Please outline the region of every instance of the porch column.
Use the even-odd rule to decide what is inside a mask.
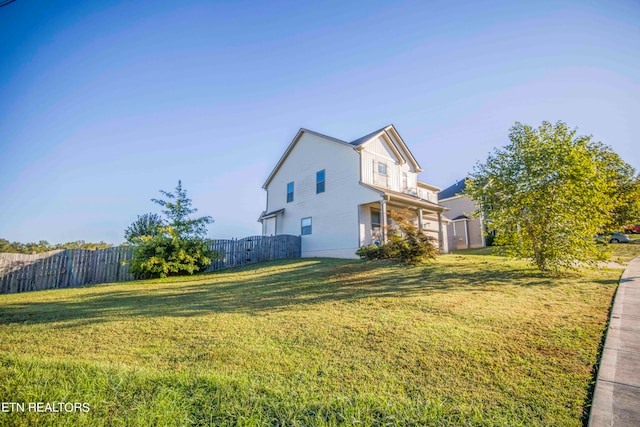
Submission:
[[[437,215],[438,219],[438,232],[439,248],[441,253],[445,253],[444,239],[443,226],[442,217],[442,213],[439,212]]]
[[[418,226],[419,230],[423,230],[424,226],[423,216],[423,212],[422,209],[418,209]]]
[[[467,248],[470,248],[469,228],[469,219],[465,219],[465,236]]]
[[[386,207],[387,201],[383,199],[383,200],[380,201],[381,229],[382,243],[386,243],[387,241],[387,209]]]

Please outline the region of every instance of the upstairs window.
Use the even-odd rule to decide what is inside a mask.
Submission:
[[[287,184],[287,203],[290,202],[292,202],[294,199],[294,182],[291,182]]]
[[[306,218],[302,218],[301,223],[301,235],[308,235],[312,234],[312,220],[311,216]]]
[[[325,170],[321,170],[316,173],[316,192],[317,194],[325,192]]]
[[[387,174],[387,166],[385,163],[381,163],[379,162],[377,166],[377,168],[378,174],[386,176]]]

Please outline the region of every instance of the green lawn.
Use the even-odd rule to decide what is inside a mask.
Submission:
[[[632,242],[628,243],[601,245],[600,244],[601,250],[609,252],[611,257],[611,261],[616,263],[625,264],[636,257],[640,257],[640,236],[631,234],[630,237]],[[499,252],[500,247],[485,247],[483,248],[477,248],[457,250],[453,251],[454,254],[465,255],[494,255]]]
[[[636,257],[640,256],[640,236],[632,234],[628,236],[632,239],[630,243],[613,244],[609,245],[609,249],[612,255],[612,260],[616,262],[625,263],[631,260]]]
[[[257,425],[261,426],[310,425],[537,425],[580,426],[587,408],[595,364],[620,270],[591,271],[554,278],[541,275],[524,262],[509,261],[497,256],[447,255],[426,266],[406,268],[383,263],[309,259],[273,262],[196,277],[135,282],[0,296],[0,394],[3,402],[88,402],[89,413],[0,413],[0,425]]]

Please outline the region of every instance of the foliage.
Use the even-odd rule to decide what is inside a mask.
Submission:
[[[485,243],[487,247],[490,247],[495,245],[494,240],[495,236],[494,233],[487,233],[485,237]]]
[[[166,215],[168,226],[155,226],[152,230],[157,234],[153,235],[143,235],[138,238],[139,243],[130,266],[130,271],[135,275],[142,278],[163,277],[190,274],[203,270],[217,255],[209,248],[204,239],[207,232],[206,225],[213,222],[212,218],[208,216],[191,218],[188,216],[198,211],[191,207],[192,201],[188,197],[179,180],[175,193],[160,191],[168,200],[154,199],[151,200],[165,208],[162,212]],[[156,224],[159,217],[152,219]]]
[[[371,260],[382,259],[396,259],[406,264],[417,264],[428,259],[433,259],[439,252],[434,240],[418,228],[411,219],[411,213],[406,210],[390,212],[391,219],[395,222],[396,226],[387,226],[387,241],[379,246],[373,245],[360,248],[355,253],[363,259]]]
[[[202,239],[184,239],[177,236],[169,226],[163,232],[155,236],[141,236],[141,243],[137,248],[130,265],[130,272],[140,278],[164,277],[188,274],[192,274],[203,270],[210,264],[214,254]]]
[[[578,136],[561,121],[554,124],[545,121],[536,129],[518,122],[511,128],[509,136],[511,143],[503,148],[494,150],[485,163],[477,165],[467,184],[466,194],[479,203],[489,231],[495,231],[494,245],[505,245],[506,254],[514,257],[531,259],[541,271],[575,268],[577,262],[592,264],[606,258],[605,253],[597,248],[593,236],[620,220],[627,198],[617,193],[633,179],[634,169],[623,162],[608,146],[592,141],[590,136]]]
[[[141,238],[144,236],[158,236],[161,232],[161,228],[165,225],[162,219],[158,214],[152,213],[147,213],[142,215],[138,215],[136,220],[125,230],[124,236],[127,242],[134,244],[141,243]]]
[[[640,221],[640,175],[636,175],[635,169],[625,162],[615,153],[609,150],[604,147],[599,154],[604,165],[604,172],[609,179],[615,183],[615,188],[613,192],[610,196],[610,204],[612,212],[611,219],[604,229],[608,231],[620,230],[625,226]]]
[[[364,246],[360,247],[355,253],[362,259],[371,261],[373,260],[390,259],[392,258],[388,252],[390,247],[387,245],[373,245]]]
[[[204,239],[207,232],[207,225],[214,222],[210,216],[206,216],[195,218],[189,218],[189,215],[196,213],[198,210],[191,207],[192,201],[187,197],[186,190],[182,188],[182,182],[179,180],[174,193],[161,190],[159,191],[169,200],[156,199],[152,199],[153,202],[165,208],[162,212],[166,215],[169,224],[172,228],[176,236],[183,239]]]
[[[37,243],[33,242],[28,243],[12,242],[5,239],[0,239],[0,253],[18,253],[27,254],[48,252],[49,251],[63,249],[76,249],[95,250],[113,247],[113,245],[104,242],[92,243],[81,240],[62,244],[56,244],[54,245],[45,240],[41,240]]]

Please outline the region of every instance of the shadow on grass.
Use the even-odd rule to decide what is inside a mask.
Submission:
[[[390,264],[330,259],[285,260],[252,265],[205,275],[92,287],[81,293],[71,292],[68,298],[55,301],[37,301],[0,304],[0,324],[71,322],[68,326],[136,317],[192,316],[210,313],[235,313],[258,314],[290,309],[295,306],[385,297],[401,298],[421,293],[460,291],[480,292],[493,291],[502,286],[556,286],[557,282],[529,268],[518,268],[495,261],[460,262],[453,256],[446,261],[426,266],[408,268]],[[113,291],[106,291],[105,286],[114,287]],[[613,284],[605,280],[602,284]]]

